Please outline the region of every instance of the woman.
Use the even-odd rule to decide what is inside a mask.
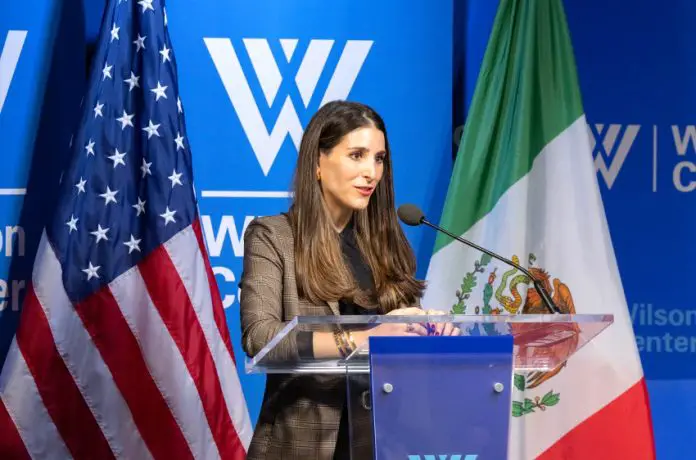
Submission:
[[[416,280],[414,255],[399,225],[395,211],[391,156],[384,122],[376,112],[363,104],[341,101],[325,104],[313,117],[304,133],[295,172],[294,201],[288,213],[260,218],[250,223],[245,234],[245,250],[240,299],[243,349],[253,357],[291,320],[297,315],[382,314],[424,314],[418,305],[424,289],[423,281]],[[269,374],[261,412],[248,455],[249,459],[330,459],[349,458],[345,378],[333,376]],[[341,357],[372,335],[423,335],[427,333],[423,325],[385,324],[371,329],[348,332],[325,330],[299,332],[275,347],[268,359],[295,360],[313,356],[319,358]],[[354,432],[353,440],[368,446],[372,442],[368,433]],[[365,409],[364,417],[369,427],[369,412]]]

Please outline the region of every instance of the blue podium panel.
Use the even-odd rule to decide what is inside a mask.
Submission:
[[[511,386],[513,366],[513,336],[460,336],[444,337],[433,336],[429,337],[370,337],[370,381],[374,452],[374,459],[453,459],[466,460],[507,458],[507,436],[511,411]]]

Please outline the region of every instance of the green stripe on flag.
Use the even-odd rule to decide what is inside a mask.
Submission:
[[[547,144],[582,115],[583,111],[571,41],[561,0],[501,0],[484,58],[456,160],[440,224],[457,235],[463,234],[485,215],[489,213],[506,190],[529,172],[536,157]],[[438,235],[435,245],[436,252],[452,240],[444,235]]]

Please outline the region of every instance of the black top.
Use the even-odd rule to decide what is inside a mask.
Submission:
[[[375,288],[373,276],[369,265],[365,262],[359,249],[351,221],[341,233],[341,246],[343,254],[347,261],[351,269],[353,275],[361,289],[366,292],[374,292]],[[358,305],[349,302],[339,301],[339,305],[340,313],[345,315],[356,314],[363,314],[367,311]]]
[[[370,268],[363,258],[354,233],[353,221],[351,220],[340,234],[342,252],[361,290],[368,292],[374,292],[375,288],[373,276]],[[298,352],[301,357],[309,358],[313,357],[312,332],[298,332],[297,339]],[[341,299],[339,302],[339,311],[341,315],[357,315],[370,313],[370,311],[359,305],[347,300]]]
[[[360,289],[366,292],[374,292],[375,288],[373,276],[370,268],[363,258],[356,239],[352,220],[340,234],[342,252]],[[344,402],[339,428],[334,460],[350,459],[350,444],[348,422],[348,410]],[[297,338],[297,343],[300,356],[309,357],[313,355],[312,332],[299,332]],[[341,315],[357,315],[369,313],[370,311],[353,302],[341,299],[339,303],[339,310]]]

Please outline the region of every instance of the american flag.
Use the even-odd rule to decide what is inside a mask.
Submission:
[[[79,127],[73,139],[71,163],[63,173],[55,215],[43,233],[17,330],[0,376],[0,458],[150,459],[238,459],[245,458],[252,430],[238,375],[222,305],[204,245],[193,186],[192,161],[178,89],[176,65],[167,28],[164,0],[109,0]]]

